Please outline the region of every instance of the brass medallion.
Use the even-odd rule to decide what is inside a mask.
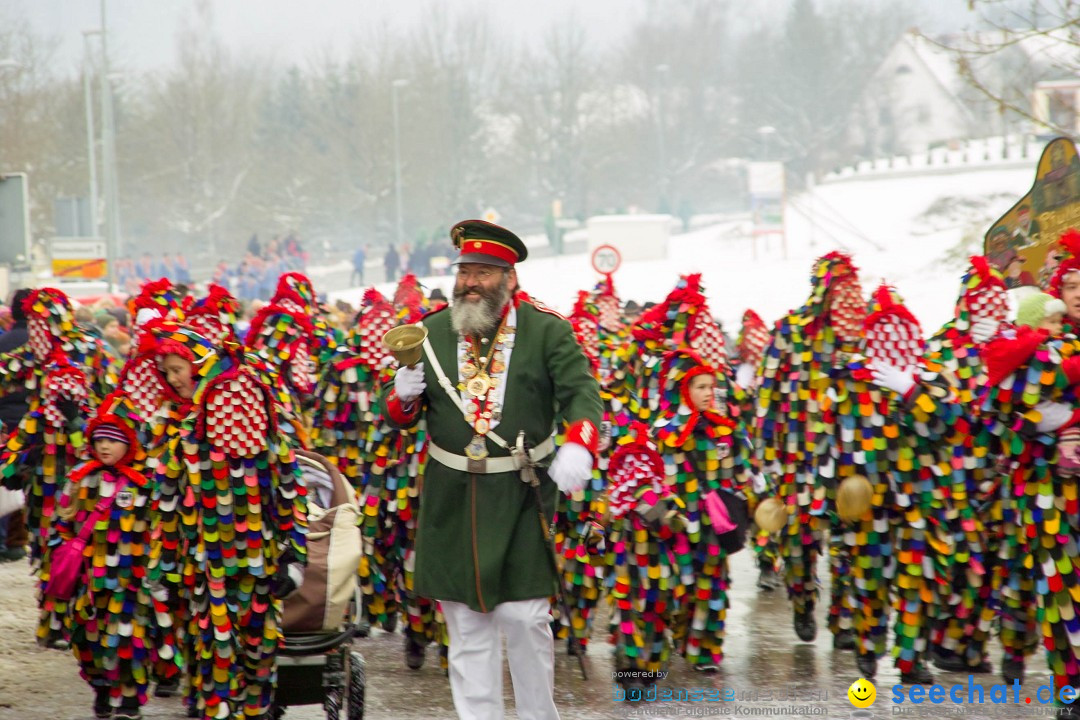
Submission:
[[[465,448],[466,457],[472,460],[482,460],[488,457],[488,453],[485,440],[482,435],[476,434]]]
[[[486,372],[481,372],[466,382],[466,391],[474,397],[479,398],[485,396],[492,386],[492,379]]]

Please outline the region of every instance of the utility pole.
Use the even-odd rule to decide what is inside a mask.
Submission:
[[[400,140],[398,98],[398,90],[410,84],[407,79],[394,79],[391,86],[393,125],[395,185],[396,217],[396,243],[400,249],[403,240],[402,180],[401,175]]]
[[[87,143],[89,178],[89,204],[90,236],[99,237],[99,230],[97,214],[98,208],[98,193],[96,159],[96,148],[91,75],[93,65],[89,37],[102,34],[100,30],[83,30],[84,44],[84,63],[83,78],[87,137]],[[107,264],[112,261],[107,259]]]
[[[103,187],[105,202],[105,221],[108,280],[111,293],[116,281],[116,261],[119,255],[120,217],[118,203],[118,189],[115,144],[115,131],[107,45],[106,0],[101,0],[101,41],[102,63],[100,79],[101,90]]]

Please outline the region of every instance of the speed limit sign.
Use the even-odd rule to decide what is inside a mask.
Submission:
[[[621,264],[621,256],[616,248],[608,244],[604,244],[595,248],[591,256],[591,264],[595,271],[604,275],[610,275],[617,271]]]

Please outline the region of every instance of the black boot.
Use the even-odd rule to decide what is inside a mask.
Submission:
[[[159,698],[172,697],[180,694],[180,675],[178,674],[172,678],[162,679],[157,682],[154,692],[154,696]]]
[[[856,655],[856,663],[860,672],[865,679],[873,679],[876,674],[876,656],[872,653],[862,653]]]
[[[812,642],[816,636],[817,627],[813,614],[813,608],[809,607],[801,612],[796,611],[794,615],[794,628],[799,639],[805,642]]]
[[[139,702],[137,697],[126,695],[121,698],[120,706],[113,716],[113,720],[142,720]]]
[[[393,633],[396,631],[398,620],[398,616],[396,611],[388,616],[383,624],[383,629],[389,633]]]
[[[951,651],[943,648],[936,648],[932,654],[933,664],[941,670],[948,672],[964,672],[968,670],[968,666],[962,657]]]
[[[365,638],[370,635],[371,625],[370,621],[365,617],[359,620],[354,633],[356,637]]]
[[[901,673],[901,683],[906,684],[918,684],[927,685],[933,683],[933,676],[925,666],[921,663],[916,663],[909,672]]]
[[[584,654],[584,649],[580,640],[571,634],[567,640],[567,654],[570,656],[577,656],[580,654]]]
[[[854,631],[850,629],[844,629],[835,633],[833,639],[833,649],[844,651],[855,650],[857,645]]]
[[[780,586],[780,579],[774,568],[772,562],[768,563],[762,563],[759,567],[759,579],[757,585],[758,588],[770,592]]]
[[[1012,685],[1016,681],[1023,682],[1024,674],[1024,661],[1010,658],[1006,658],[1002,663],[1001,669],[1003,678],[1008,685]]]
[[[411,635],[407,635],[405,645],[405,658],[407,666],[411,669],[416,670],[420,669],[423,665],[425,660],[426,649],[424,645],[414,640]]]
[[[112,714],[112,710],[110,702],[110,692],[108,687],[100,687],[94,686],[95,698],[93,706],[94,717],[99,719],[110,718]]]

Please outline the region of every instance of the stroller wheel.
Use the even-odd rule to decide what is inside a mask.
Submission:
[[[366,679],[365,670],[365,662],[361,653],[352,650],[349,655],[349,678],[347,716],[347,720],[363,720]]]
[[[344,699],[344,688],[327,688],[323,703],[326,720],[340,720],[342,706]]]

